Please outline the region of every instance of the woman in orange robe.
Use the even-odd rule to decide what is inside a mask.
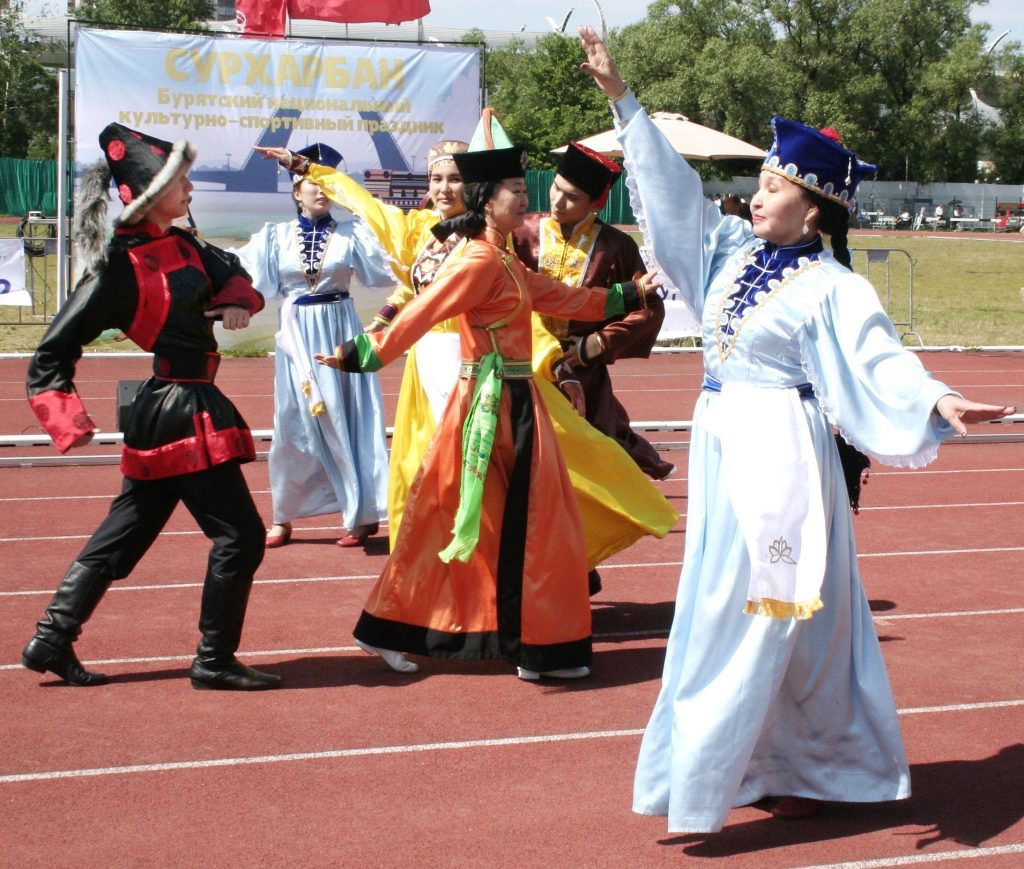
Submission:
[[[466,236],[449,259],[443,274],[399,312],[387,331],[360,335],[317,361],[350,371],[373,371],[397,358],[438,321],[457,317],[463,364],[459,381],[409,493],[404,519],[392,555],[370,594],[354,634],[365,650],[378,653],[396,670],[409,673],[417,667],[401,653],[447,658],[501,658],[517,665],[521,679],[574,678],[588,675],[592,651],[587,554],[578,507],[550,418],[532,377],[532,310],[575,319],[599,320],[643,306],[644,296],[633,283],[581,292],[526,269],[504,243],[509,233],[521,224],[528,205],[520,148],[503,148],[454,156],[465,181],[466,213],[441,225]],[[485,416],[492,410],[493,440],[488,457]],[[492,362],[498,373],[496,380],[482,376]],[[472,446],[464,456],[465,433],[472,432]],[[485,429],[479,450],[475,442],[480,428]],[[478,531],[466,520],[478,516]],[[480,494],[472,505],[474,485]]]

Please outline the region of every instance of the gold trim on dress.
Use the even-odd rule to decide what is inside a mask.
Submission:
[[[759,616],[765,616],[781,620],[786,620],[792,618],[799,620],[808,620],[818,611],[824,608],[824,604],[819,596],[812,600],[796,602],[788,602],[770,598],[762,598],[756,601],[748,600],[744,608],[744,613]]]
[[[733,332],[727,334],[722,331],[722,318],[725,311],[725,304],[731,297],[731,290],[735,288],[737,281],[753,259],[759,248],[754,248],[737,268],[719,301],[715,324],[715,342],[719,358],[722,362],[726,361],[734,348],[744,325],[771,300],[796,279],[811,269],[822,266],[821,260],[809,260],[806,256],[798,259],[799,265],[768,291],[758,290],[766,294],[762,298],[749,306],[743,316],[731,319],[734,324]]]
[[[533,375],[532,363],[528,360],[524,361],[511,361],[505,360],[496,371],[496,375],[501,379],[531,379]],[[474,379],[479,376],[480,362],[461,362],[459,376],[468,379]]]

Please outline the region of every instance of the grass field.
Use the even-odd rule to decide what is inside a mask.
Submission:
[[[888,311],[902,333],[908,331],[910,320],[925,344],[947,346],[1024,345],[1024,241],[990,234],[950,232],[915,236],[874,234],[852,236],[849,244],[855,251],[854,268],[871,279],[884,302],[888,291]],[[0,325],[0,352],[27,351],[35,348],[45,328],[45,324],[31,325]],[[45,281],[55,292],[56,280],[52,256],[44,275],[37,276],[37,288]],[[888,255],[888,262],[866,262],[868,250],[905,251]],[[21,309],[0,307],[0,324],[17,320]],[[15,235],[16,225],[0,223],[0,237]],[[124,350],[130,343],[101,342],[101,348]],[[911,319],[909,294],[911,263],[913,274],[913,315]],[[916,344],[909,336],[904,343]]]

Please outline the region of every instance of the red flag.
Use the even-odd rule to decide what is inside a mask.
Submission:
[[[261,36],[282,37],[285,31],[287,0],[236,0],[236,22],[238,33],[251,36]]]
[[[288,15],[293,19],[309,19],[342,23],[352,23],[375,22],[389,24],[395,24],[424,17],[430,12],[429,0],[287,0]],[[252,4],[260,0],[246,0]]]

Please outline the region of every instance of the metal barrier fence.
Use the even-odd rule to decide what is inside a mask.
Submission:
[[[914,312],[914,264],[911,255],[903,249],[856,249],[850,248],[853,270],[869,279],[879,294],[886,312],[899,332],[901,338],[912,337],[923,347],[923,339],[915,329]]]
[[[19,224],[16,235],[24,241],[26,287],[32,299],[32,307],[0,306],[0,326],[47,325],[57,312],[60,304],[57,277],[60,262],[57,235],[57,219],[45,217],[40,212],[30,212]]]

